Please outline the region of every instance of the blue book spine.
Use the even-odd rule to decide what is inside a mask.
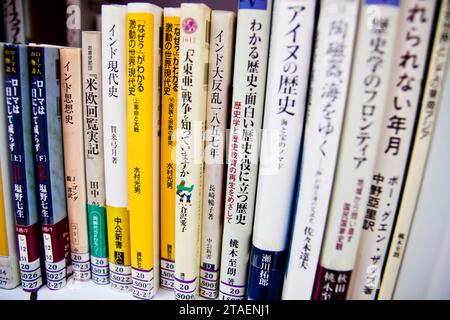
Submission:
[[[31,108],[29,96],[29,85],[27,57],[27,45],[6,45],[4,52],[5,76],[5,100],[7,119],[7,134],[12,176],[11,178],[13,202],[16,221],[16,232],[18,240],[20,269],[23,290],[35,291],[42,285],[40,232],[40,226],[38,220],[38,211],[36,198],[35,177],[33,158],[32,127]]]
[[[70,256],[68,224],[64,184],[61,113],[59,67],[59,48],[29,47],[28,58],[30,77],[30,91],[33,119],[33,139],[38,201],[45,256],[45,263],[48,287],[54,291],[65,286],[70,264]]]
[[[249,300],[279,300],[281,296],[284,276],[284,271],[287,259],[287,250],[278,252],[262,250],[253,245],[251,250],[249,272],[248,278],[247,295]]]

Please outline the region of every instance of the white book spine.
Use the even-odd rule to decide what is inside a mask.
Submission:
[[[219,291],[219,299],[239,300],[244,299],[246,293],[247,275],[255,202],[259,154],[259,131],[261,127],[263,114],[268,53],[269,45],[272,1],[240,1],[237,19],[235,59],[234,64],[233,90],[228,157],[228,162],[222,245]]]
[[[232,67],[235,21],[235,13],[227,11],[218,11],[214,10],[211,15],[210,51],[209,64],[206,129],[205,164],[204,174],[202,232],[200,274],[200,296],[209,299],[215,299],[218,295],[218,287],[223,221],[224,178],[225,162],[227,117],[231,92]]]
[[[9,159],[8,160],[9,150],[8,139],[6,134],[7,130],[7,119],[5,101],[4,74],[4,61],[3,54],[4,49],[3,44],[0,44],[0,132],[0,182],[2,195],[0,195],[4,202],[0,204],[4,206],[0,210],[0,214],[4,214],[4,218],[0,217],[0,224],[1,232],[6,231],[7,246],[3,247],[0,243],[1,248],[8,252],[5,256],[2,249],[0,253],[0,288],[7,289],[11,289],[19,285],[20,281],[18,263],[18,257],[16,251],[16,240],[14,214],[12,199],[11,180],[11,173]]]
[[[105,191],[108,229],[111,284],[113,288],[123,291],[129,290],[131,286],[131,276],[129,230],[128,203],[127,154],[126,91],[126,21],[127,7],[119,5],[102,5],[102,63],[103,97],[104,160],[105,164]],[[115,237],[120,237],[120,245],[115,241]],[[120,229],[120,235],[115,231]]]
[[[209,34],[211,10],[204,4],[181,4],[181,29],[180,38],[178,108],[177,119],[176,170],[176,195],[175,252],[175,265],[174,288],[175,298],[179,300],[191,300],[197,297],[199,289],[199,278],[202,205],[204,145],[203,137],[205,128],[209,50]]]
[[[335,178],[320,261],[317,272],[313,296],[315,300],[345,299],[348,291],[348,285],[355,262],[369,190],[369,184],[373,173],[381,128],[390,82],[394,51],[398,26],[399,1],[378,1],[366,0],[361,8],[358,33],[350,88]]]
[[[317,0],[283,0],[274,2],[273,12],[265,104],[259,173],[257,190],[248,283],[248,298],[255,300],[280,299],[286,262],[288,234],[296,181],[296,175],[300,151],[309,84],[309,80]]]
[[[83,85],[84,131],[85,162],[86,170],[87,205],[89,229],[89,234],[92,276],[93,281],[98,284],[105,284],[109,283],[109,267],[107,251],[107,230],[105,202],[105,185],[103,123],[102,98],[101,37],[101,32],[91,32],[87,31],[82,33],[82,65]]]
[[[293,233],[282,295],[283,299],[309,300],[312,294],[317,266],[319,260],[333,183],[350,78],[359,9],[359,0],[322,0],[318,25],[316,33],[316,45],[314,56],[310,93],[305,124],[305,131],[298,196],[294,212]]]
[[[444,80],[446,75],[449,56],[450,42],[448,35],[450,31],[450,1],[446,0],[441,3],[437,24],[437,28],[434,34],[434,42],[430,57],[428,73],[420,108],[420,112],[411,152],[409,165],[405,181],[404,189],[399,204],[396,224],[394,230],[389,251],[387,257],[380,289],[377,298],[381,300],[387,300],[392,299],[403,257],[419,195],[426,166],[430,146],[432,139],[436,119],[442,100]]]
[[[427,60],[427,55],[436,1],[411,0],[402,2],[400,8],[400,22],[391,78],[393,82],[390,89],[383,121],[375,168],[366,207],[361,238],[358,251],[357,260],[350,283],[348,298],[360,300],[365,299],[374,299],[382,277],[382,271],[388,248],[397,210],[397,206],[403,184],[404,173],[408,158],[413,129],[422,88],[422,83]]]

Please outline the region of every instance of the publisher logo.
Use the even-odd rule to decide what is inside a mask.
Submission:
[[[185,33],[190,34],[194,33],[197,29],[197,24],[195,20],[193,18],[189,17],[183,20],[182,27]]]

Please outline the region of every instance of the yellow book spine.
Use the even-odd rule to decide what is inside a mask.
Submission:
[[[158,84],[159,31],[162,9],[150,4],[128,4],[127,25],[127,126],[129,203],[130,221],[131,245],[132,285],[133,295],[138,298],[149,299],[153,297],[159,284],[159,268],[155,270],[159,260],[159,236],[156,240],[159,231],[158,219],[159,213],[159,196],[158,191],[159,181],[159,172],[155,169],[159,164],[158,121],[159,117]],[[156,186],[153,181],[158,181]]]
[[[1,166],[0,169],[0,256],[9,256],[8,243],[6,225],[6,221],[4,205],[3,192],[3,187],[1,173]]]
[[[129,214],[127,208],[108,206],[106,206],[107,214],[107,226],[109,258],[110,262],[111,281],[113,288],[122,291],[128,291],[130,286],[131,278],[129,270],[130,268],[130,239],[128,229],[129,231]]]
[[[162,101],[161,130],[161,226],[161,286],[168,289],[173,289],[173,285],[175,262],[175,204],[176,160],[175,154],[176,140],[174,136],[177,121],[178,91],[178,71],[180,36],[180,17],[178,8],[170,8],[165,10],[163,25],[162,68],[162,88],[161,97]]]

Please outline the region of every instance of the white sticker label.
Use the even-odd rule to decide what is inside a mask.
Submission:
[[[11,262],[14,263],[9,257],[0,257],[0,288],[8,288],[12,275]]]
[[[90,265],[89,253],[73,253],[72,251],[71,255],[72,259],[72,265],[73,269],[74,277],[77,280],[85,281],[90,279],[91,276]]]
[[[60,261],[55,263],[46,261],[45,263],[46,269],[47,287],[52,290],[57,290],[63,288],[66,284],[66,262],[64,258]]]
[[[40,259],[39,258],[34,261],[30,262],[26,262],[20,261],[20,274],[22,283],[22,287],[24,291],[33,291],[41,287],[43,283],[42,279]]]
[[[91,266],[92,278],[93,282],[97,284],[104,285],[109,284],[109,263],[108,258],[100,258],[92,256],[91,257]]]
[[[114,289],[121,291],[130,291],[131,289],[132,282],[131,271],[131,267],[129,266],[118,265],[110,262],[110,275],[111,287]]]
[[[47,262],[53,262],[53,250],[51,238],[51,235],[47,233],[43,233],[44,246],[45,260]]]
[[[142,299],[150,299],[154,296],[155,292],[154,279],[154,275],[153,268],[149,271],[133,268],[132,271],[132,292],[134,297]]]
[[[174,273],[175,265],[174,261],[171,260],[161,259],[160,274],[160,284],[163,288],[171,290],[174,288]]]
[[[26,237],[25,235],[19,234],[18,237],[19,254],[20,262],[27,263],[28,263],[28,251]]]
[[[219,277],[218,270],[216,271],[200,269],[200,288],[199,295],[207,299],[216,299],[218,295],[218,281]]]
[[[183,280],[175,278],[174,286],[175,294],[175,299],[180,300],[195,300],[196,296],[197,282],[197,277],[192,280]]]
[[[221,281],[220,285],[219,296],[219,300],[243,300],[245,296],[245,291],[246,287],[244,286],[239,286],[227,284]]]

